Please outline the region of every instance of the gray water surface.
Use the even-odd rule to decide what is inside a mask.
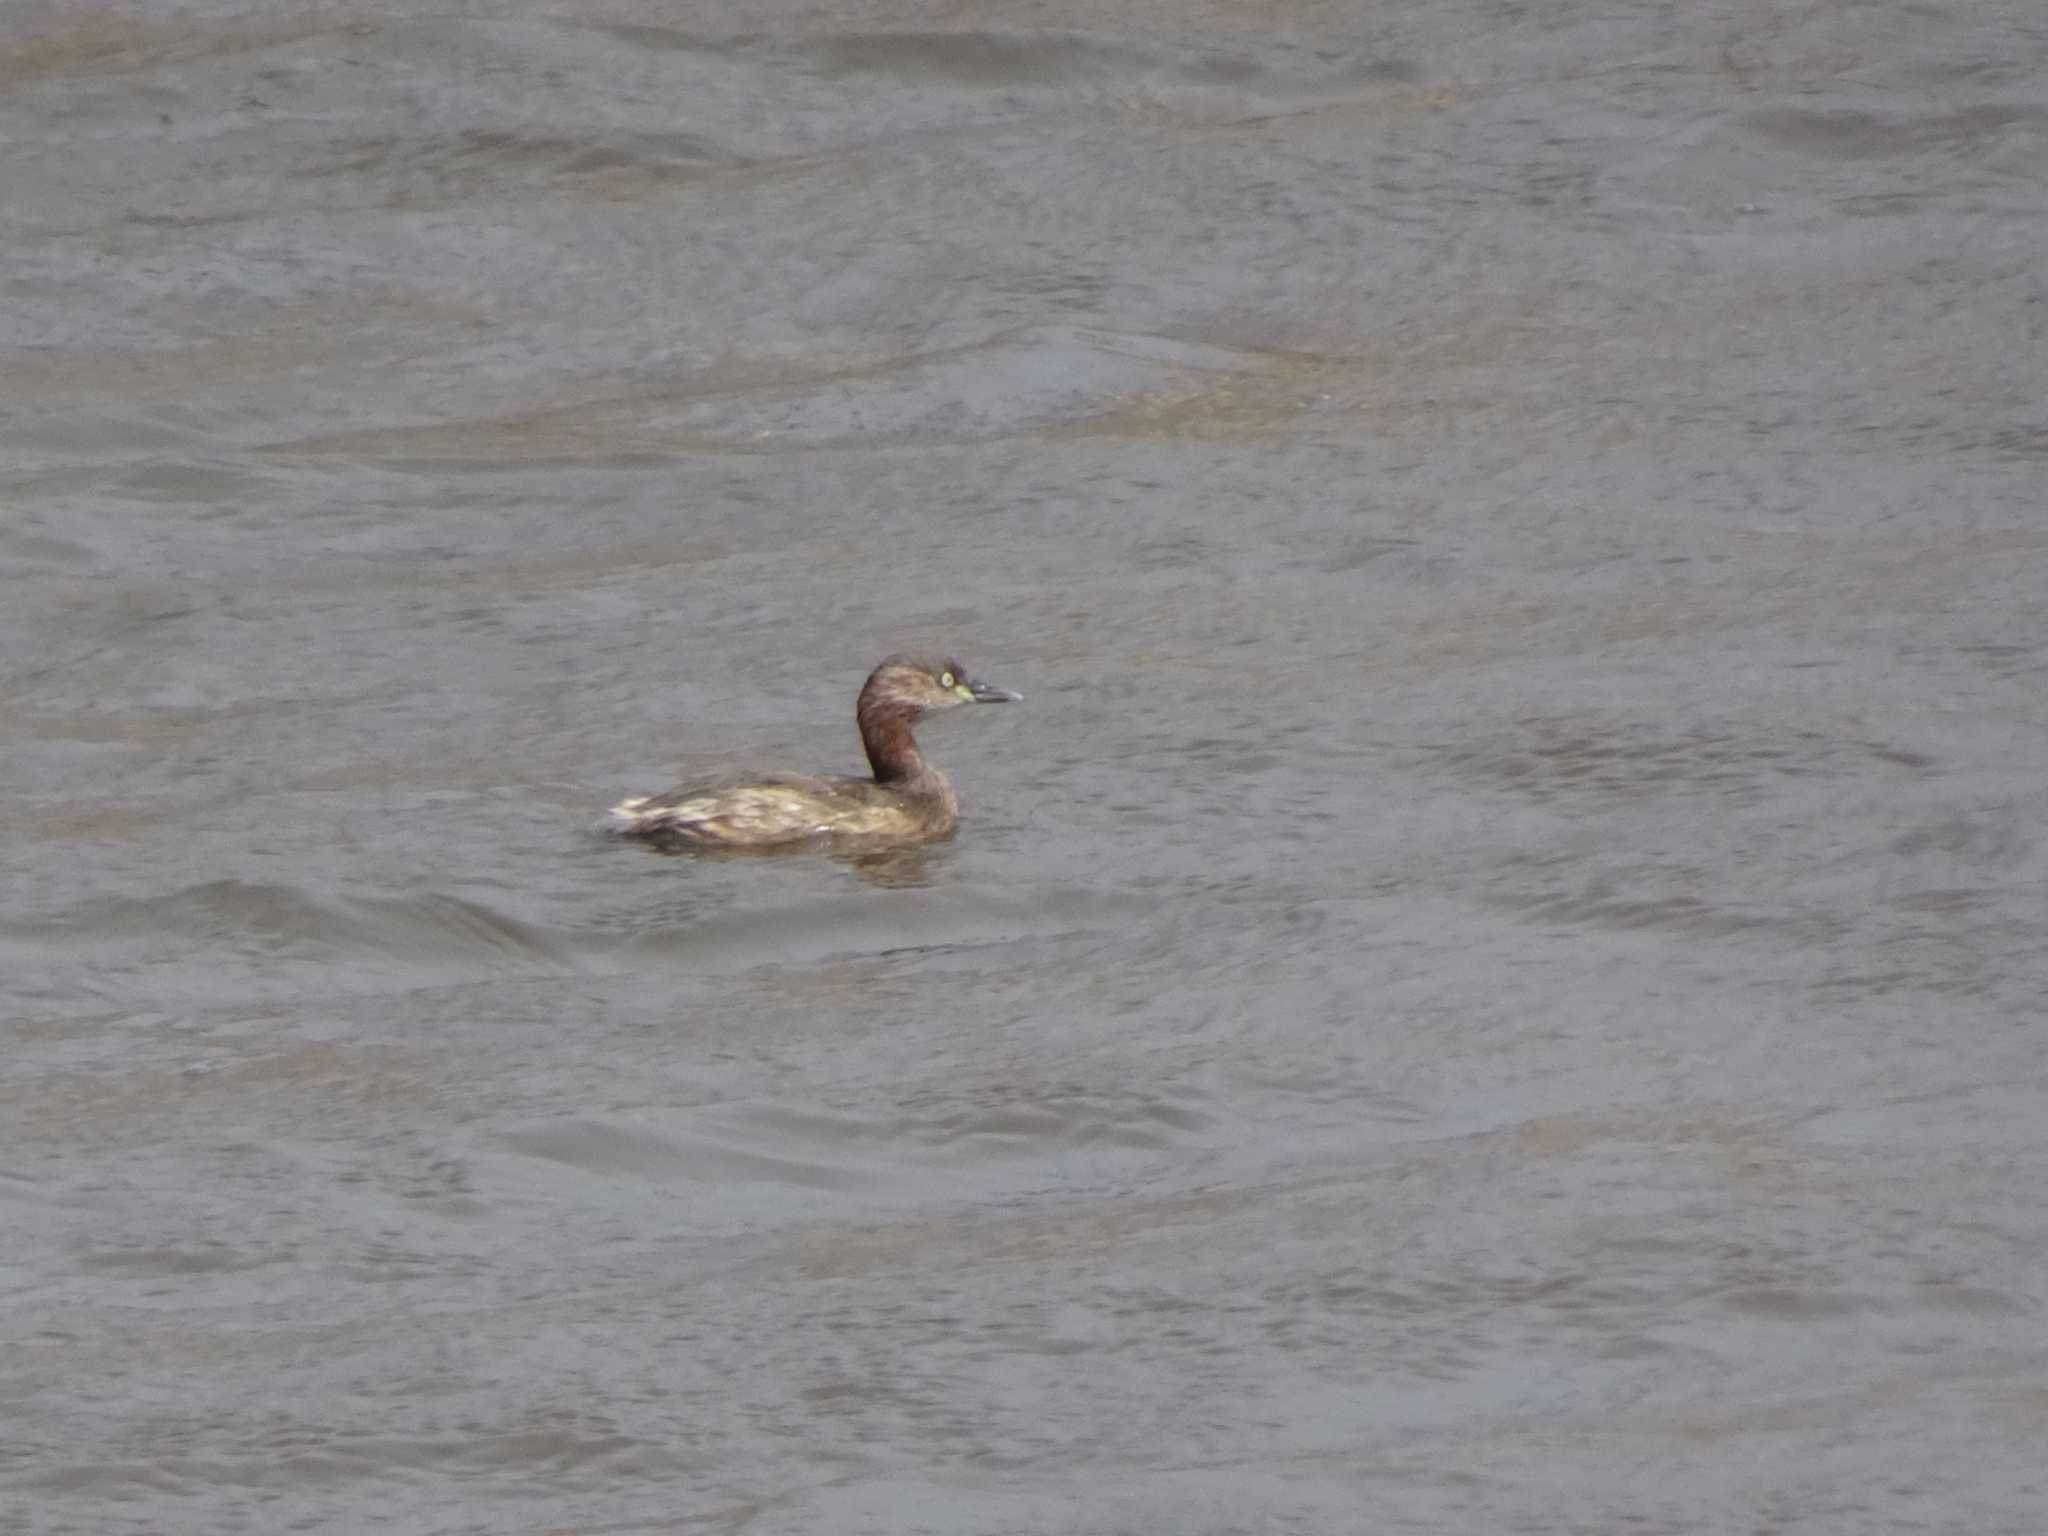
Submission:
[[[2048,25],[2034,3],[924,5],[47,3],[0,12],[0,1202],[0,1531],[54,1532],[1439,1533],[2035,1533],[2048,1506],[2048,849]],[[1029,701],[927,731],[966,806],[957,841],[888,862],[663,859],[600,834],[605,804],[725,765],[856,770],[852,692],[885,652],[936,645]]]

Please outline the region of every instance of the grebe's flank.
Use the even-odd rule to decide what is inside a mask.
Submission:
[[[965,705],[1021,701],[1021,695],[974,680],[954,660],[895,655],[882,662],[867,678],[855,707],[872,777],[830,777],[784,774],[747,775],[680,787],[658,795],[628,797],[609,811],[614,830],[671,849],[784,849],[808,845],[880,848],[925,842],[951,835],[958,825],[958,798],[949,780],[922,754],[911,728],[927,715]]]

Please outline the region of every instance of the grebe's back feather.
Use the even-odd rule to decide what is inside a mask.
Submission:
[[[949,783],[934,771],[931,801],[912,804],[901,791],[869,779],[788,774],[740,775],[681,787],[656,795],[630,796],[607,813],[614,830],[660,843],[707,847],[788,847],[820,840],[858,841],[878,837],[898,842],[910,831],[927,837],[940,835],[957,825],[957,798]]]

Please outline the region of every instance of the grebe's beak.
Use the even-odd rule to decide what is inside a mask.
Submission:
[[[971,701],[980,703],[1022,702],[1023,696],[1019,693],[970,679],[961,684]]]

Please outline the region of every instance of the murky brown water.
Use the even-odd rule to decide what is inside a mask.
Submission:
[[[33,1532],[1480,1533],[2027,1532],[2048,1510],[2048,1043],[2048,361],[2048,27],[2034,4],[818,6],[315,6],[19,4],[0,14],[0,700],[6,771],[0,907],[0,1530]],[[597,817],[618,794],[726,763],[853,768],[852,690],[886,650],[935,642],[1030,701],[928,735],[967,801],[957,842],[877,870],[821,859],[692,864],[606,842]]]

